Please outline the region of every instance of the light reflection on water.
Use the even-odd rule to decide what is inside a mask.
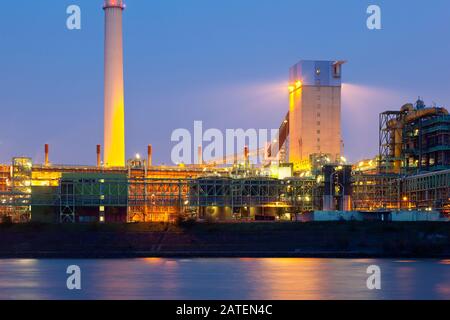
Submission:
[[[215,259],[171,259],[150,258],[146,259],[86,260],[0,259],[0,299],[450,299],[450,260],[328,259],[302,259],[298,258],[242,259],[233,258]],[[80,265],[82,272],[82,291],[69,291],[66,287],[66,267],[72,264]],[[368,290],[366,286],[367,275],[366,270],[369,265],[379,265],[382,272],[382,290]]]

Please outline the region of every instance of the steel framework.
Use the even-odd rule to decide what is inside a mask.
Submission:
[[[26,206],[57,207],[59,212],[60,222],[75,222],[77,207],[128,207],[128,220],[151,221],[173,220],[179,213],[212,206],[229,206],[233,208],[248,207],[270,207],[287,208],[291,212],[302,212],[320,209],[321,197],[321,189],[314,178],[294,178],[287,180],[281,180],[261,177],[245,178],[202,177],[185,179],[157,178],[107,179],[59,179],[58,187],[34,186],[32,194],[17,192],[9,192],[5,194],[1,206],[10,207]]]
[[[402,161],[403,159],[395,157],[395,148],[400,146],[396,146],[396,143],[401,143],[401,141],[396,142],[395,135],[395,130],[389,124],[395,121],[399,121],[404,114],[404,112],[400,111],[387,111],[379,114],[379,171],[382,173],[391,173],[393,170],[395,161]]]
[[[418,175],[405,178],[402,185],[403,207],[408,208],[422,209],[431,208],[440,210],[445,212],[450,213],[450,170],[447,170],[438,172]]]
[[[401,181],[400,176],[396,175],[382,174],[372,175],[374,174],[356,174],[352,176],[352,186],[353,190],[352,195],[352,202],[354,210],[365,210],[370,211],[394,209],[400,209],[400,191]]]

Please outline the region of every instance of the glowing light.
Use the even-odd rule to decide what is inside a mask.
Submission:
[[[301,88],[302,86],[302,82],[300,81],[296,81],[294,85],[289,85],[288,88],[290,93],[292,93],[296,90]]]
[[[139,153],[136,153],[135,158],[138,160],[141,158]]]

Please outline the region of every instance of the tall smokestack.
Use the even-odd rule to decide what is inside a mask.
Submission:
[[[104,5],[105,15],[104,81],[104,165],[107,167],[125,167],[125,162],[124,95],[123,72],[123,55],[122,32],[122,12],[125,8],[123,0],[106,0]]]
[[[97,145],[96,147],[97,163],[97,167],[100,167],[101,165],[101,145]]]
[[[45,151],[44,149],[45,153],[45,156],[44,165],[47,166],[49,165],[49,144],[45,144],[45,149],[44,147]]]
[[[147,168],[150,168],[152,165],[152,145],[149,144],[148,146],[147,159]]]

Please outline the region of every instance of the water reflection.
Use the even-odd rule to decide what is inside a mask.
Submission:
[[[147,259],[95,260],[0,260],[0,299],[450,299],[450,260],[403,260],[363,259],[186,259],[171,259],[149,258]],[[69,291],[66,287],[66,267],[72,264],[80,265],[82,272],[82,291]],[[369,265],[379,265],[382,271],[382,290],[368,290],[366,286],[367,275],[366,270]]]

